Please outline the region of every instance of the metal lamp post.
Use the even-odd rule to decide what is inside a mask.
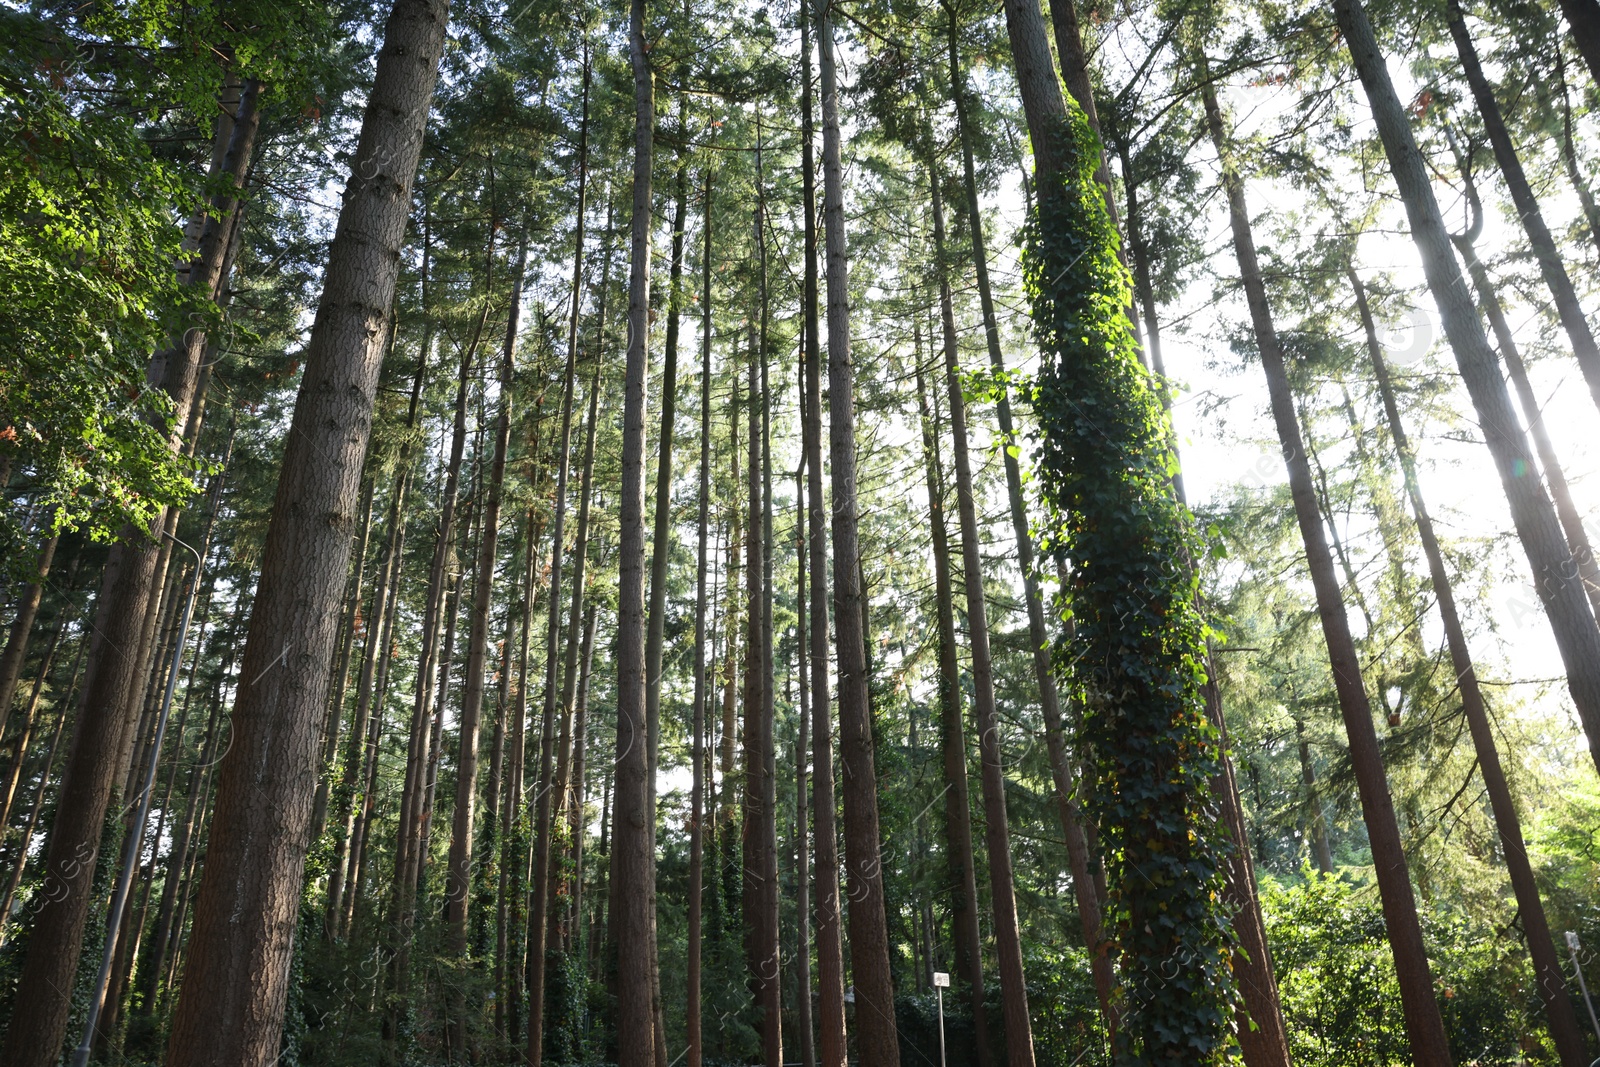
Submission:
[[[1564,935],[1566,944],[1573,962],[1576,976],[1591,1019],[1591,1024],[1597,1036],[1600,1037],[1600,1019],[1597,1019],[1595,1009],[1583,975],[1578,954],[1581,947],[1577,933],[1573,931],[1566,931]]]

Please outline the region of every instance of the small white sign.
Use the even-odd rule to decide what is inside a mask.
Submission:
[[[932,976],[933,986],[937,988],[948,988],[950,985],[950,977],[948,973],[944,972],[934,972]]]

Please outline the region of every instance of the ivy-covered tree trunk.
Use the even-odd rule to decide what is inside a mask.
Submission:
[[[1521,922],[1534,967],[1536,987],[1563,1067],[1582,1067],[1588,1057],[1526,849],[1519,816],[1499,757],[1499,752],[1456,603],[1440,544],[1422,494],[1414,457],[1399,412],[1377,330],[1361,280],[1352,266],[1347,271],[1362,323],[1367,350],[1409,496],[1444,631],[1457,686],[1500,839]]]
[[[1173,494],[1169,481],[1175,466],[1159,385],[1144,369],[1126,317],[1129,283],[1095,172],[1101,155],[1081,109],[1067,106],[1055,78],[1036,0],[1006,0],[1007,26],[1034,153],[1037,202],[1024,267],[1043,356],[1033,403],[1044,433],[1040,469],[1045,499],[1055,512],[1047,548],[1070,569],[1066,593],[1075,629],[1067,678],[1085,713],[1081,733],[1095,768],[1091,800],[1107,865],[1107,936],[1116,944],[1122,970],[1118,1055],[1160,1062],[1170,1055],[1192,1062],[1220,1063],[1231,1041],[1228,1024],[1237,997],[1229,965],[1231,938],[1219,909],[1228,832],[1217,819],[1209,785],[1219,770],[1219,744],[1203,708],[1204,632],[1194,604],[1190,519]]]
[[[1209,131],[1220,160],[1234,246],[1259,354],[1267,380],[1271,409],[1288,472],[1291,495],[1305,549],[1371,849],[1412,1052],[1419,1067],[1450,1067],[1449,1045],[1437,1003],[1411,882],[1358,654],[1350,629],[1332,558],[1286,366],[1258,261],[1245,197],[1243,179],[1232,160],[1228,136],[1215,92],[1208,83],[1203,93]]]
[[[1001,435],[1008,446],[1002,451],[1012,532],[1024,581],[1033,669],[1039,697],[1054,788],[1056,812],[1066,841],[1080,923],[1101,1010],[1110,1031],[1115,1031],[1114,982],[1108,946],[1102,936],[1101,897],[1103,882],[1084,822],[1072,763],[1066,749],[1066,737],[1029,520],[1026,511],[1020,463],[1010,450],[1017,438],[1010,403],[1010,392],[989,274],[969,117],[968,84],[960,61],[957,21],[951,16],[948,45],[952,93],[962,154],[968,225],[990,365],[994,373],[996,414]]]

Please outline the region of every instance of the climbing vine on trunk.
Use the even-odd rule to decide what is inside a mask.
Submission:
[[[1193,525],[1170,485],[1176,469],[1159,383],[1143,366],[1125,314],[1131,288],[1095,172],[1101,153],[1080,107],[1070,102],[1055,148],[1066,165],[1040,193],[1027,236],[1024,269],[1042,360],[1032,395],[1043,438],[1039,469],[1048,516],[1043,545],[1067,570],[1066,604],[1073,624],[1058,657],[1068,694],[1081,705],[1080,747],[1086,758],[1086,803],[1099,826],[1108,884],[1105,935],[1120,971],[1119,1063],[1222,1062],[1229,1054],[1236,988],[1228,961],[1232,936],[1222,895],[1227,842],[1208,784],[1220,771],[1218,737],[1203,708],[1204,624],[1196,608]]]

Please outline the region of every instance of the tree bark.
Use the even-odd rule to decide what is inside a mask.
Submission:
[[[803,319],[806,400],[803,406],[803,445],[807,484],[808,571],[810,575],[808,633],[811,684],[813,849],[815,932],[817,951],[818,1067],[845,1067],[847,1052],[839,883],[828,636],[827,509],[823,496],[821,381],[822,377],[811,58],[812,2],[800,4],[802,43],[801,119],[804,235]]]
[[[1560,0],[1560,8],[1568,23],[1572,37],[1582,55],[1596,85],[1600,85],[1600,4],[1593,0]]]
[[[1512,410],[1510,399],[1467,285],[1462,276],[1430,184],[1429,176],[1360,0],[1333,0],[1334,10],[1367,95],[1422,260],[1424,272],[1502,482],[1510,510],[1565,665],[1571,694],[1585,730],[1596,765],[1600,768],[1600,634],[1550,500],[1537,479],[1521,476],[1533,467],[1533,458]]]
[[[170,514],[163,513],[147,531],[124,528],[107,561],[83,686],[83,701],[68,752],[44,858],[47,883],[20,975],[2,1059],[15,1067],[46,1067],[57,1059],[66,1034],[75,975],[92,897],[92,887],[105,816],[119,777],[127,766],[124,738],[134,727],[128,711],[130,697],[143,680],[141,660],[122,651],[133,645],[160,592],[157,568],[162,548],[150,539],[166,528]],[[202,229],[196,259],[188,266],[187,284],[214,299],[223,281],[231,219],[249,164],[259,123],[259,83],[246,82],[228,132],[218,131],[218,142],[227,144],[218,169],[228,189],[214,199]],[[167,442],[172,452],[181,452],[196,394],[205,344],[205,330],[191,330],[177,347],[152,359],[150,376],[173,400],[172,418],[181,433]]]
[[[223,761],[185,975],[168,1049],[168,1067],[263,1067],[277,1059],[317,768],[318,720],[325,701],[360,480],[415,174],[447,22],[444,0],[397,0],[390,19],[330,254],[324,290],[309,342],[264,553],[233,717],[232,744]]]
[[[1442,622],[1462,704],[1504,852],[1504,856],[1534,968],[1538,990],[1563,1067],[1581,1067],[1589,1059],[1565,981],[1527,852],[1516,807],[1503,769],[1472,658],[1458,613],[1443,554],[1420,488],[1415,462],[1400,415],[1364,287],[1353,268],[1346,271],[1354,292],[1365,335],[1368,355],[1383,403],[1397,457],[1400,462]]]
[[[880,848],[877,788],[861,605],[855,453],[854,370],[851,354],[847,258],[837,80],[829,0],[818,0],[817,16],[824,138],[823,161],[825,197],[824,222],[827,256],[827,298],[834,607],[841,750],[844,778],[846,861],[850,898],[849,923],[858,1029],[858,1048],[863,1064],[898,1064],[899,1049],[888,947]]]
[[[1445,17],[1469,86],[1499,166],[1545,282],[1552,295],[1556,310],[1596,405],[1600,407],[1600,351],[1526,175],[1467,28],[1460,0],[1448,0]],[[1566,0],[1563,6],[1586,3],[1600,33],[1600,6],[1593,0]]]
[[[618,1067],[654,1067],[657,1059],[651,977],[655,967],[655,925],[652,913],[655,837],[651,818],[646,699],[644,585],[644,470],[648,353],[654,90],[645,32],[646,0],[631,0],[629,38],[635,94],[635,115],[629,298],[629,331],[625,370],[617,652],[617,723],[613,838],[611,850],[612,938],[617,946],[616,1016]]]
[[[962,720],[960,675],[956,640],[948,534],[944,514],[944,482],[939,453],[937,414],[929,408],[919,346],[916,378],[928,492],[938,634],[938,661],[942,764],[945,784],[945,830],[949,875],[949,897],[956,976],[967,988],[980,1067],[990,1067],[994,1061],[986,1011],[975,860],[971,824],[966,738]]]
[[[1203,90],[1208,126],[1221,163],[1235,249],[1258,348],[1268,384],[1272,412],[1287,465],[1290,488],[1310,570],[1370,842],[1388,937],[1391,945],[1412,1054],[1419,1067],[1450,1067],[1449,1045],[1437,1003],[1402,844],[1358,656],[1350,630],[1325,532],[1284,359],[1257,259],[1241,176],[1232,163],[1227,134],[1213,88]]]

